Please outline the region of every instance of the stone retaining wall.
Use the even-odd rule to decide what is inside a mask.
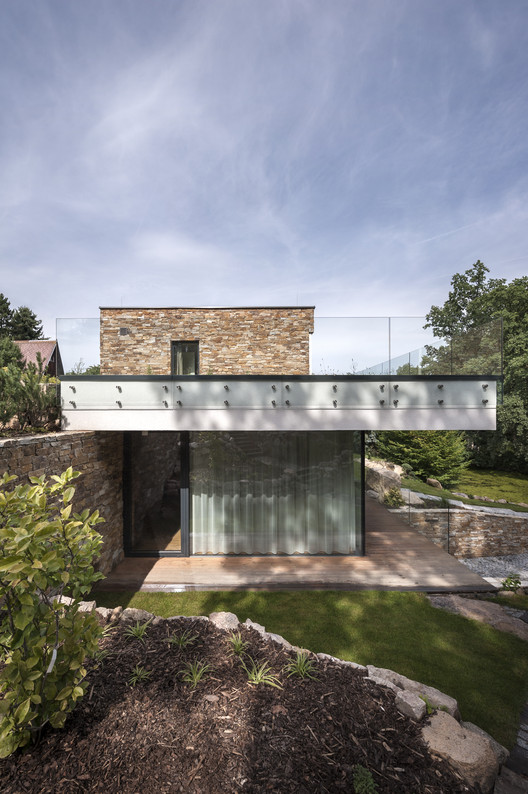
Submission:
[[[409,519],[410,525],[454,556],[464,558],[510,555],[528,552],[528,514],[504,515],[465,510],[446,509],[410,510],[406,508],[403,512]]]
[[[34,435],[10,439],[0,439],[0,473],[7,472],[18,476],[24,484],[30,474],[35,476],[59,474],[71,466],[83,474],[74,482],[76,489],[73,505],[76,513],[86,508],[91,511],[98,509],[105,522],[96,528],[105,537],[98,569],[107,574],[123,557],[122,480],[123,448],[122,433],[106,432],[85,432],[77,431]]]

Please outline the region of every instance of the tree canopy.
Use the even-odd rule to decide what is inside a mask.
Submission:
[[[0,293],[0,338],[7,337],[13,340],[37,340],[43,338],[42,327],[42,323],[33,311],[26,306],[22,306],[12,310],[10,302],[6,296]]]
[[[473,465],[528,473],[528,276],[512,280],[509,284],[505,279],[488,278],[489,269],[479,260],[462,274],[454,275],[451,282],[452,288],[443,307],[432,306],[427,316],[427,324],[438,337],[468,333],[495,318],[502,318],[503,338],[503,390],[504,400],[497,410],[497,431],[476,431],[467,433],[468,445]]]

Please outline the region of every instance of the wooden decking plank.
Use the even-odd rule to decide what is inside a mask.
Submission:
[[[368,502],[366,512],[366,557],[303,557],[202,557],[126,558],[97,588],[106,590],[283,589],[385,589],[431,591],[490,591],[495,589],[479,576],[406,524],[399,516],[392,514],[376,503]]]

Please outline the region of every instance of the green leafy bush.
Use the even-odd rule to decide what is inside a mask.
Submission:
[[[85,691],[85,658],[96,654],[101,630],[95,614],[78,611],[80,601],[102,575],[94,571],[93,563],[99,554],[102,537],[93,527],[102,521],[97,511],[72,514],[72,501],[75,491],[70,482],[80,475],[70,468],[60,476],[31,478],[31,485],[11,485],[16,478],[5,474],[0,479],[0,657],[3,664],[0,673],[0,757],[5,757],[26,744],[48,723],[55,727],[62,727],[68,714]]]

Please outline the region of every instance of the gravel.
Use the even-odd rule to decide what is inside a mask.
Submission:
[[[519,575],[521,579],[521,587],[528,587],[528,553],[494,557],[468,558],[460,558],[458,560],[487,581],[494,586],[500,587],[501,583],[508,575],[515,574]]]

